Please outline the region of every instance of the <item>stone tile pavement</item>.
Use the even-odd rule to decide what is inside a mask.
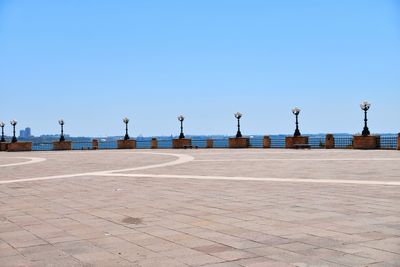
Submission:
[[[0,153],[0,266],[263,266],[400,266],[400,152],[394,151],[317,150],[305,151],[249,149],[240,150],[213,149],[209,150],[136,150],[132,152],[122,151],[82,151],[14,153]]]

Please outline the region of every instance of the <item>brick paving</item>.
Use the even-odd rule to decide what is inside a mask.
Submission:
[[[0,153],[0,266],[244,266],[400,266],[400,151],[315,150],[305,151],[248,149],[238,150],[211,149],[204,150],[65,151],[61,152]],[[365,183],[372,180],[374,184]]]

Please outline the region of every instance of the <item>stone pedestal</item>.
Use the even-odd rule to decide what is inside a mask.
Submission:
[[[264,136],[263,141],[263,148],[270,148],[271,146],[271,141],[270,136]]]
[[[7,151],[8,143],[4,142],[0,142],[0,151]]]
[[[55,141],[57,142],[53,142],[53,150],[71,150],[72,148],[72,142],[70,141],[65,141],[59,142],[61,141]]]
[[[27,151],[32,151],[32,142],[17,142],[13,143],[9,143],[8,146],[7,151],[10,152]]]
[[[285,138],[285,144],[286,148],[296,148],[298,145],[299,147],[303,145],[304,146],[308,145],[308,141],[309,137],[307,136],[299,136],[293,137],[295,136],[290,136]]]
[[[173,139],[172,141],[172,145],[174,149],[177,149],[191,147],[192,140],[191,139],[183,138],[181,139]]]
[[[333,134],[327,134],[325,138],[325,148],[327,149],[331,149],[335,148],[335,145],[334,138]]]
[[[368,136],[356,135],[358,136],[353,136],[353,149],[378,149],[380,146],[380,136]]]
[[[397,143],[397,150],[400,150],[400,133],[398,134]]]
[[[136,140],[130,139],[128,140],[117,140],[117,148],[120,149],[135,149],[136,147]]]
[[[245,137],[241,137],[237,138],[229,138],[229,148],[248,148],[250,143],[249,140],[249,138]]]
[[[92,142],[92,149],[95,150],[99,149],[99,141],[97,139],[93,139]]]
[[[206,142],[206,148],[213,148],[213,140],[211,139],[207,139]]]
[[[154,149],[158,148],[158,140],[156,138],[152,138],[151,141],[151,148]]]

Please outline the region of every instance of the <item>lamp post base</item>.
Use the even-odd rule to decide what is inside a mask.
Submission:
[[[234,138],[229,138],[229,148],[248,148],[250,144],[249,139],[248,137],[236,137]]]
[[[72,142],[70,141],[56,141],[58,142],[53,142],[53,150],[72,150]]]
[[[380,136],[370,136],[356,135],[354,136],[353,137],[353,149],[378,149],[380,146]]]
[[[128,139],[130,140],[117,140],[117,145],[118,149],[135,149],[136,147],[136,140],[132,139]]]
[[[8,152],[12,152],[27,151],[32,151],[32,142],[17,142],[13,143],[9,143],[7,149]]]
[[[188,148],[192,146],[192,140],[189,138],[179,138],[177,139],[173,139],[172,142],[172,147],[175,149]]]

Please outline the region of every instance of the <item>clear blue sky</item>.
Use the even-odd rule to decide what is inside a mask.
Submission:
[[[301,109],[301,129],[303,133],[338,132],[356,133],[362,130],[362,113],[358,105],[363,99],[371,101],[370,126],[372,132],[399,132],[400,125],[400,1],[388,0],[282,0],[276,1],[258,0],[146,1],[130,1],[72,0],[58,1],[24,0],[16,1],[0,0],[0,120],[18,119],[20,127],[31,126],[34,135],[59,132],[58,119],[63,117],[66,122],[66,133],[73,135],[123,135],[122,117],[131,117],[131,135],[166,135],[178,133],[177,114],[186,115],[185,130],[186,134],[235,134],[234,111],[243,112],[243,134],[263,134],[292,133],[294,128],[291,108],[298,105]]]

